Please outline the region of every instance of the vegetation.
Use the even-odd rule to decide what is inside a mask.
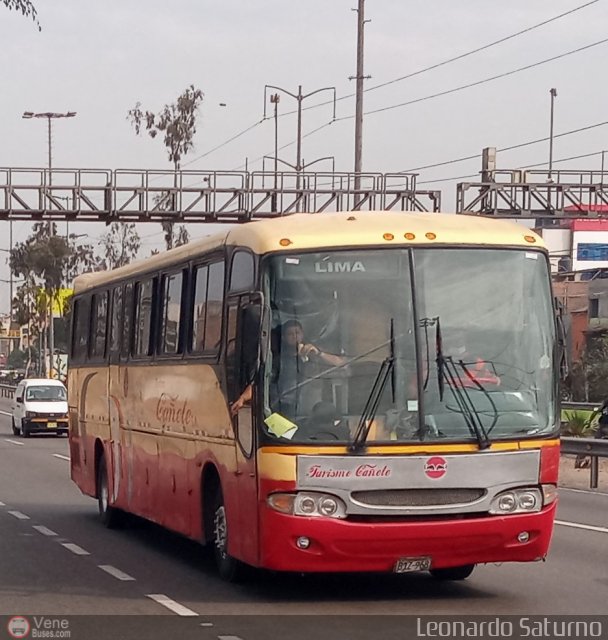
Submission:
[[[174,186],[177,190],[177,173],[180,168],[181,161],[194,147],[194,139],[199,109],[204,97],[203,92],[191,85],[182,92],[174,103],[168,104],[157,114],[147,110],[142,110],[141,103],[136,103],[135,107],[128,112],[127,118],[131,123],[137,135],[145,131],[153,139],[162,134],[169,161],[174,164],[175,178]],[[165,241],[167,249],[189,243],[189,233],[183,224],[176,230],[174,221],[166,221],[161,224],[165,234]],[[168,191],[157,199],[156,205],[158,209],[167,211],[176,210],[175,204],[174,193]]]
[[[593,402],[602,403],[608,396],[608,336],[601,334],[588,334],[587,339],[587,345],[579,362],[573,364],[569,375],[562,389],[562,396],[568,400],[580,402]]]
[[[96,257],[93,247],[88,244],[77,244],[75,234],[70,237],[58,236],[55,223],[36,223],[30,236],[23,243],[17,243],[10,253],[9,266],[16,277],[23,277],[24,283],[17,289],[13,304],[14,316],[17,323],[29,326],[29,334],[40,351],[44,351],[44,334],[49,325],[53,307],[60,306],[62,317],[52,322],[57,336],[57,347],[65,350],[67,346],[67,329],[64,318],[69,311],[69,303],[58,295],[60,291],[68,288],[68,284],[80,273],[100,267],[100,260]],[[43,373],[43,367],[39,367],[39,373]]]
[[[102,264],[104,269],[108,270],[124,266],[128,264],[137,257],[141,244],[141,240],[134,223],[128,223],[114,222],[110,225],[108,233],[101,236]]]
[[[15,10],[22,13],[25,17],[31,17],[40,32],[41,28],[38,20],[37,11],[31,0],[0,0],[9,10]]]

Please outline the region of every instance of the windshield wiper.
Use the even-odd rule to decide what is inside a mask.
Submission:
[[[349,448],[350,452],[358,452],[365,444],[379,405],[381,397],[389,377],[394,367],[394,359],[392,355],[382,361],[366,402],[354,436]]]
[[[492,432],[498,420],[498,411],[496,406],[492,398],[486,389],[479,381],[470,371],[466,363],[459,359],[458,364],[462,369],[465,373],[471,382],[485,395],[493,410],[493,421],[489,428],[485,431],[486,435]]]
[[[443,355],[442,340],[439,318],[437,318],[436,331],[436,353],[437,371],[440,399],[443,400],[444,388],[444,380],[452,392],[471,434],[475,436],[480,450],[487,449],[492,445],[469,393],[459,376],[452,357]],[[463,363],[463,368],[467,374],[466,367]]]

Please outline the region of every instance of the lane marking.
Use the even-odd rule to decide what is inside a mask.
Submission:
[[[73,543],[61,543],[65,548],[69,550],[73,553],[77,555],[90,555],[90,553],[81,547]]]
[[[25,444],[25,443],[18,441],[13,440],[8,438],[5,438],[5,441],[9,443],[21,446],[24,446]]]
[[[8,511],[8,513],[12,515],[16,518],[20,520],[28,520],[31,518],[19,511]]]
[[[558,492],[564,491],[568,491],[577,493],[581,493],[593,495],[597,495],[604,496],[608,497],[608,493],[595,490],[587,489],[579,489],[563,487],[558,487]]]
[[[0,503],[0,507],[2,507],[6,506],[5,503],[1,502]]]
[[[44,526],[40,525],[33,525],[33,528],[43,535],[48,536],[56,536],[59,535],[55,532]]]
[[[51,454],[55,457],[63,460],[70,461],[70,457],[60,454],[55,454]]]
[[[241,638],[237,636],[231,635],[219,635],[218,638],[218,640],[241,640]]]
[[[603,533],[608,533],[608,527],[602,527],[571,522],[558,520],[555,520],[555,524],[568,527],[581,529],[593,531]]]
[[[12,413],[10,413],[3,411],[0,410],[0,414],[10,417],[12,417]]]
[[[178,615],[183,616],[198,616],[198,613],[186,607],[171,599],[167,596],[163,594],[146,594],[146,597],[150,598],[165,607],[172,611]]]
[[[201,625],[199,626],[204,627],[212,627],[213,625],[213,623],[211,622],[203,622],[199,624]]]
[[[135,578],[110,565],[98,565],[99,568],[111,575],[119,580],[126,581],[135,581]]]

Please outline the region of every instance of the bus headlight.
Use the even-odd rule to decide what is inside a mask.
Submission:
[[[529,513],[538,512],[542,508],[543,500],[539,488],[522,488],[520,489],[515,489],[503,492],[495,496],[490,506],[489,513],[496,515],[503,515],[517,513]]]
[[[330,494],[311,492],[299,492],[294,494],[280,493],[270,494],[267,499],[268,506],[274,510],[283,513],[294,515],[312,517],[346,518],[346,507],[343,501],[339,498]]]

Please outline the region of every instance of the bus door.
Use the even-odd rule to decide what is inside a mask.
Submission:
[[[228,552],[256,566],[258,555],[258,500],[255,449],[255,437],[256,389],[254,385],[252,401],[245,404],[239,412],[232,418],[235,438],[236,473],[234,489],[236,498],[234,504],[237,533],[230,541],[234,548]],[[229,298],[227,307],[228,321],[226,359],[227,391],[229,405],[235,402],[252,381],[251,371],[247,363],[247,340],[253,338],[257,342],[258,336],[246,335],[252,331],[249,311],[252,307],[252,293]]]

